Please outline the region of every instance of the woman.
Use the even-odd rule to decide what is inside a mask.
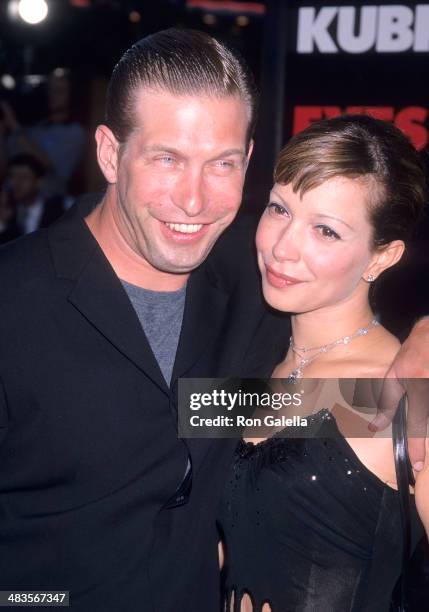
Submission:
[[[256,243],[264,296],[270,306],[292,314],[292,339],[285,358],[275,369],[272,376],[293,382],[304,378],[383,378],[400,346],[398,340],[376,321],[369,299],[370,286],[384,271],[399,262],[424,204],[426,179],[418,155],[403,135],[390,124],[363,116],[345,116],[314,124],[293,138],[281,152],[275,171],[275,183],[257,231]],[[242,441],[237,450],[232,475],[224,493],[219,522],[224,537],[227,610],[288,612],[313,611],[328,612],[387,611],[402,565],[402,530],[392,440],[386,436],[379,439],[348,437],[345,428],[327,410],[321,410],[311,418],[311,426],[319,430],[319,437],[287,439],[278,436],[265,440]],[[421,533],[413,500],[411,514],[413,544]],[[425,519],[429,513],[428,505],[420,492],[419,511]],[[418,487],[428,476],[425,469]]]

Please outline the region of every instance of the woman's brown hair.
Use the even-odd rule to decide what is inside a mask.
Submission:
[[[402,132],[390,123],[363,115],[344,115],[339,117],[315,122],[292,138],[280,152],[274,173],[274,182],[281,184],[291,184],[294,191],[301,195],[331,178],[340,176],[361,179],[367,183],[370,196],[368,204],[369,219],[374,229],[372,247],[377,248],[395,240],[407,240],[412,235],[425,203],[426,185],[424,167],[418,153]]]

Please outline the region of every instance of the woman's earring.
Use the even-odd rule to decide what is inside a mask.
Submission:
[[[368,283],[374,282],[376,278],[374,275],[370,274],[369,274],[366,279]]]

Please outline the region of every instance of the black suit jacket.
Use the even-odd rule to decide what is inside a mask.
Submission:
[[[284,352],[289,332],[287,319],[269,312],[262,303],[252,252],[253,236],[247,231],[233,230],[221,240],[207,262],[192,274],[188,285],[184,317],[171,386],[167,387],[134,310],[120,282],[83,220],[93,205],[82,201],[51,227],[25,237],[0,249],[0,340],[0,590],[70,589],[73,610],[90,612],[149,611],[217,612],[219,588],[216,544],[215,513],[235,441],[179,440],[177,434],[177,379],[181,376],[201,377],[268,374]],[[181,484],[189,458],[192,465],[192,489],[188,497]],[[237,258],[237,243],[249,253]]]

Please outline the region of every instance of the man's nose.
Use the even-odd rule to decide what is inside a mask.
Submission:
[[[300,234],[298,227],[292,222],[290,222],[287,227],[285,227],[277,237],[272,249],[273,256],[278,262],[289,261],[299,261],[301,254],[301,250],[303,237]]]
[[[203,210],[205,205],[204,182],[203,172],[201,170],[195,169],[183,173],[175,187],[173,198],[174,204],[179,208],[185,212],[187,216],[192,217],[199,215]]]

